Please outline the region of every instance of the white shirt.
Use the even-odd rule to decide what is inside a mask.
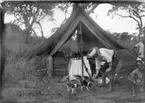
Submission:
[[[113,50],[105,48],[100,48],[99,50],[100,54],[107,62],[111,62],[112,61],[112,57],[114,52]],[[96,69],[100,69],[100,67],[101,65],[99,60],[97,59],[99,58],[95,58],[95,61]],[[95,46],[92,51],[88,56],[91,57],[95,55],[97,51],[97,49]]]
[[[99,51],[100,51],[100,55],[104,58],[105,58],[107,62],[111,62],[112,61],[112,57],[114,52],[113,50],[104,48],[100,48]]]

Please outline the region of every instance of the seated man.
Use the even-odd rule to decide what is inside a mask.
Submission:
[[[133,89],[132,96],[135,96],[136,94],[136,86],[140,86],[140,87],[144,85],[144,69],[140,61],[139,62],[138,60],[136,69],[132,71],[128,77],[128,80],[132,83]]]

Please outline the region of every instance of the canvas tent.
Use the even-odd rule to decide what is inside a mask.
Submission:
[[[116,49],[124,49],[124,47],[110,35],[105,32],[89,15],[85,12],[83,8],[78,5],[75,6],[73,10],[71,15],[67,21],[49,38],[39,47],[34,50],[30,53],[29,52],[29,57],[35,56],[37,55],[41,55],[46,53],[51,57],[71,38],[74,34],[76,30],[80,30],[81,27],[81,40],[86,44],[91,44],[91,46],[103,47],[107,48]],[[53,69],[53,64],[51,64],[49,68]],[[51,70],[49,71],[54,71],[55,70]],[[49,62],[53,63],[52,61]],[[53,60],[52,58],[51,60]],[[52,76],[52,72],[51,73]]]
[[[41,46],[34,50],[30,53],[30,56],[39,55],[46,53],[50,54],[48,55],[53,55],[56,51],[66,43],[74,33],[76,29],[78,29],[80,26],[81,24],[82,32],[82,36],[83,42],[85,42],[87,44],[91,44],[99,47],[103,47],[115,49],[123,49],[124,47],[113,38],[114,37],[108,34],[94,21],[93,20],[81,7],[77,6],[78,7],[75,7],[71,15],[67,21],[45,42]]]

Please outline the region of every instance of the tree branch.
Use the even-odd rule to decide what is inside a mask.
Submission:
[[[115,14],[123,18],[127,18],[131,16],[124,16],[116,12],[115,13]]]
[[[47,14],[37,20],[37,22],[41,20],[47,16]]]
[[[38,37],[37,34],[34,29],[31,28],[31,29],[36,37]]]
[[[23,22],[18,18],[17,17],[15,13],[14,16],[18,22],[23,23],[25,22]]]
[[[43,28],[42,27],[39,21],[36,21],[36,22],[39,26],[41,30],[42,37],[44,38]]]
[[[139,26],[140,24],[140,23],[137,19],[132,16],[128,16],[131,18],[136,21]]]
[[[141,17],[139,17],[140,23],[141,28],[143,28],[143,22]]]
[[[39,9],[37,7],[37,9],[33,16],[36,16],[37,12],[38,14]]]
[[[64,13],[65,11],[65,20],[67,18],[66,13],[67,15],[67,9],[65,9]]]
[[[136,21],[139,26],[140,24],[140,23],[135,17],[131,16],[131,14],[127,16],[124,16],[120,14],[116,13],[117,15],[123,18],[131,18]]]
[[[96,4],[86,13],[90,14],[94,12],[94,9],[100,4]]]
[[[131,15],[131,12],[129,12],[130,16],[129,17],[136,21],[138,25],[139,27],[140,25],[140,23],[136,18]]]
[[[137,17],[140,18],[140,16],[137,11],[133,10],[133,14]]]

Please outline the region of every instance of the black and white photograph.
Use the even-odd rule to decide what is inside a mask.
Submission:
[[[0,0],[0,103],[145,103],[145,57],[144,59],[145,51],[145,0]]]

